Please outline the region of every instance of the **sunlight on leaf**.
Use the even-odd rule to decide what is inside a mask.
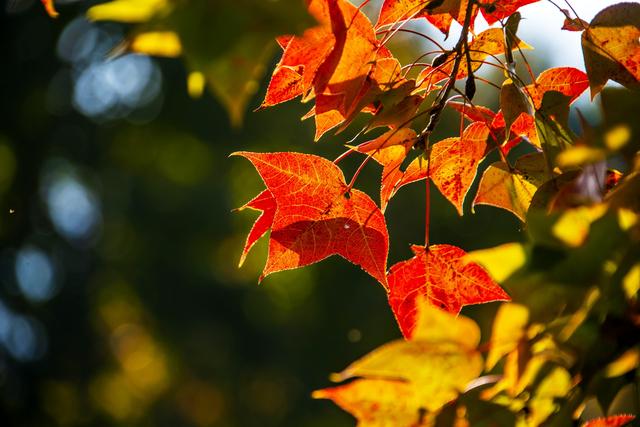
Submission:
[[[494,319],[491,340],[491,345],[486,362],[486,369],[491,370],[501,358],[515,350],[524,335],[529,319],[529,313],[527,307],[517,304],[511,303],[507,303],[501,305]]]
[[[465,261],[479,264],[486,269],[490,276],[496,281],[500,283],[506,280],[510,276],[524,265],[526,261],[526,254],[525,249],[521,243],[509,243],[490,248],[472,251],[465,256]]]

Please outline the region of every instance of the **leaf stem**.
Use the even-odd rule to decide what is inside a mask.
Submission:
[[[425,189],[426,200],[425,203],[425,247],[428,251],[430,240],[430,170],[431,151],[429,145],[429,137],[435,128],[447,103],[447,99],[449,94],[455,86],[458,72],[462,58],[462,50],[467,40],[471,21],[471,17],[475,0],[468,0],[466,7],[465,16],[462,31],[454,49],[456,53],[451,75],[445,86],[435,99],[430,109],[429,120],[425,128],[418,137],[415,146],[423,148],[427,158],[427,173]]]

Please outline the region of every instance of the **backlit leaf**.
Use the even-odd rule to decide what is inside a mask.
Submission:
[[[484,123],[476,122],[468,126],[463,133],[462,138],[448,138],[434,145],[431,154],[430,177],[443,195],[456,207],[459,215],[463,215],[463,205],[466,195],[476,176],[479,163],[486,155],[488,146],[487,141],[490,136],[490,130]]]
[[[575,68],[569,67],[562,67],[544,70],[537,78],[534,84],[527,86],[527,91],[532,98],[535,108],[540,109],[544,94],[549,91],[557,91],[569,97],[569,103],[574,102],[589,86],[589,81],[587,75],[583,72]]]
[[[523,337],[529,320],[529,312],[526,306],[512,303],[507,303],[501,305],[494,319],[491,338],[491,345],[486,362],[486,369],[491,370],[501,358],[515,350]]]
[[[390,268],[388,277],[389,289],[389,302],[404,336],[413,337],[416,324],[417,303],[424,296],[433,305],[454,314],[458,313],[463,306],[501,300],[506,301],[510,298],[480,265],[466,262],[464,258],[466,254],[462,249],[449,245],[434,245],[427,248],[415,245],[411,247],[414,257],[406,261],[399,262]]]
[[[540,154],[531,154],[523,157],[517,161],[515,167],[511,168],[503,162],[492,163],[483,174],[477,194],[473,202],[473,207],[480,204],[488,205],[504,209],[516,215],[521,221],[525,221],[526,213],[537,190],[545,180],[545,170],[544,157]]]
[[[516,271],[524,265],[526,261],[526,254],[525,249],[521,243],[507,243],[495,247],[471,251],[465,256],[465,260],[469,262],[474,262],[482,266],[496,282],[500,283],[507,279]]]
[[[271,228],[268,259],[261,278],[275,272],[309,265],[336,254],[361,267],[386,287],[386,264],[388,249],[388,237],[384,217],[374,202],[364,193],[354,189],[349,192],[341,171],[335,164],[321,157],[297,153],[258,153],[240,152],[234,153],[251,161],[274,198],[277,205]]]
[[[346,384],[335,387],[314,391],[312,397],[319,399],[329,399],[346,411],[352,414],[358,421],[358,427],[414,427],[427,426],[423,401],[416,385],[406,381],[379,379],[357,379]]]
[[[629,423],[635,419],[635,415],[615,415],[604,418],[599,418],[588,421],[581,426],[583,427],[621,427]]]
[[[393,341],[380,347],[352,364],[339,374],[334,375],[334,380],[343,380],[355,377],[390,380],[403,380],[415,387],[416,393],[424,408],[429,412],[436,411],[459,394],[469,382],[477,377],[482,369],[482,359],[476,348],[480,338],[479,328],[472,320],[462,316],[457,317],[432,306],[421,297],[418,308],[419,314],[418,326],[414,338],[409,341],[401,340]]]
[[[608,7],[599,12],[590,23],[589,28],[584,31],[582,37],[582,46],[586,69],[589,77],[592,98],[600,92],[609,79],[613,80],[632,89],[640,89],[640,3],[619,3]]]

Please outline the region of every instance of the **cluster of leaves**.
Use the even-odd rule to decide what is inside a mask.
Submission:
[[[299,33],[276,38],[283,52],[273,74],[261,109],[296,98],[315,103],[305,118],[314,118],[317,139],[332,129],[343,130],[362,112],[370,117],[363,131],[384,127],[383,135],[353,147],[333,162],[317,156],[297,153],[235,153],[252,162],[267,188],[243,207],[261,212],[248,236],[240,264],[258,239],[269,231],[268,258],[262,275],[305,266],[336,254],[359,266],[383,286],[404,338],[378,348],[333,377],[337,381],[354,380],[313,394],[319,398],[329,398],[354,415],[362,426],[570,426],[586,414],[601,413],[604,418],[585,422],[586,426],[617,426],[631,422],[633,415],[616,415],[619,402],[636,381],[640,360],[638,291],[640,287],[640,126],[638,122],[640,75],[640,4],[623,2],[603,9],[589,24],[572,11],[557,8],[566,17],[563,30],[581,31],[586,73],[566,66],[523,77],[516,72],[516,61],[529,46],[517,37],[520,7],[537,0],[384,0],[375,26],[358,8],[346,0],[306,0],[308,10],[316,24]],[[394,194],[403,186],[425,180],[428,196],[431,181],[461,215],[481,163],[494,151],[501,158],[483,172],[471,206],[487,205],[509,211],[522,221],[530,239],[527,244],[510,244],[471,253],[452,245],[429,243],[429,197],[426,206],[426,233],[424,245],[412,245],[413,257],[387,268],[389,240],[384,213]],[[170,56],[184,54],[191,67],[213,77],[210,82],[238,121],[247,99],[228,78],[243,84],[251,77],[216,56],[215,48],[205,40],[190,40],[187,26],[211,4],[205,1],[117,0],[91,8],[91,18],[143,23],[133,31],[126,49]],[[412,32],[433,42],[433,62],[402,65],[385,45],[399,32]],[[505,72],[499,91],[499,112],[474,104],[478,68],[489,63]],[[568,126],[570,104],[588,89],[600,97],[605,120],[596,126],[583,119],[579,135]],[[480,330],[473,320],[457,315],[463,306],[505,300],[496,313],[491,336],[481,345]],[[455,20],[463,27],[454,48],[446,50],[428,36],[404,28],[406,21],[424,18],[446,35]],[[379,205],[353,185],[370,158],[382,165]],[[439,141],[430,140],[445,107],[457,111],[468,125],[456,136]],[[348,183],[338,165],[346,155],[364,154],[364,161]],[[293,11],[282,2],[254,2],[265,7],[264,20],[277,15],[287,23]],[[258,33],[262,47],[269,30],[239,34],[237,47]],[[474,24],[479,13],[492,27],[475,35]],[[215,9],[232,11],[247,0],[217,3]],[[627,88],[603,89],[609,79]],[[420,133],[412,127],[422,119],[426,124]]]
[[[573,425],[586,404],[608,414],[619,390],[633,378],[640,356],[637,340],[629,337],[638,331],[637,292],[640,285],[637,182],[639,135],[631,117],[621,113],[639,108],[634,94],[625,90],[606,90],[602,97],[607,121],[596,129],[583,120],[583,135],[576,135],[568,126],[569,105],[590,87],[592,97],[601,92],[608,78],[635,90],[640,78],[639,5],[622,3],[603,10],[589,24],[565,11],[567,30],[581,31],[587,73],[567,67],[546,70],[527,84],[515,71],[514,53],[529,47],[515,36],[520,16],[516,9],[531,1],[384,1],[376,26],[348,1],[310,0],[307,7],[319,24],[300,35],[277,38],[284,53],[274,72],[261,108],[296,98],[316,103],[305,117],[315,119],[317,140],[330,129],[344,130],[360,112],[372,115],[364,130],[387,127],[382,136],[350,148],[346,154],[361,153],[383,166],[379,205],[353,186],[358,172],[348,184],[336,163],[316,156],[294,153],[235,153],[251,161],[267,188],[244,206],[262,212],[247,239],[242,261],[257,239],[270,230],[268,256],[263,275],[312,264],[336,253],[362,268],[385,287],[391,307],[405,338],[378,348],[333,377],[337,382],[355,378],[346,384],[316,392],[315,398],[329,398],[354,415],[362,426],[476,425]],[[482,161],[495,150],[502,159],[485,169],[472,205],[488,205],[508,210],[524,222],[532,240],[527,245],[513,244],[469,254],[449,244],[432,245],[412,246],[414,256],[387,269],[388,237],[383,212],[393,196],[402,186],[422,180],[431,181],[462,215],[464,202]],[[464,27],[455,49],[438,51],[432,63],[402,66],[386,47],[386,42],[413,18],[425,18],[445,34],[454,19]],[[502,53],[506,59],[497,63],[504,71],[499,112],[473,104],[477,68]],[[511,300],[499,307],[489,341],[481,346],[479,327],[469,319],[456,316],[464,305]],[[469,123],[460,135],[431,144],[429,138],[444,108],[453,108]],[[629,415],[613,415],[584,425],[624,425],[634,417]],[[476,14],[482,13],[489,24],[501,23],[470,38]],[[513,159],[512,150],[521,143],[531,146],[526,155]],[[428,124],[420,134],[410,127],[422,115]],[[620,163],[624,172],[606,168],[611,157]],[[456,80],[466,80],[463,91],[455,87]],[[409,162],[412,151],[422,152]]]

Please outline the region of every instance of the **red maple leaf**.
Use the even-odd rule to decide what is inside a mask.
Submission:
[[[276,207],[272,222],[267,262],[260,279],[274,272],[306,266],[336,254],[361,267],[386,287],[386,265],[389,241],[384,216],[375,203],[363,192],[348,188],[341,170],[335,164],[318,156],[296,153],[259,153],[239,152],[234,154],[247,158],[255,167],[275,200]],[[266,222],[259,224],[261,217],[252,230],[257,234],[261,232]],[[262,199],[269,208],[271,202],[259,196],[253,201]]]
[[[312,89],[319,68],[331,53],[336,43],[336,38],[332,30],[328,4],[327,0],[314,0],[309,2],[308,8],[311,15],[315,17],[321,25],[306,30],[301,36],[282,36],[277,38],[278,43],[284,50],[282,57],[275,68],[263,102],[260,108],[272,106],[309,93]]]
[[[599,418],[590,420],[584,423],[582,427],[620,427],[625,425],[635,419],[635,415],[624,414],[622,415],[617,415],[611,416],[604,418]]]
[[[463,260],[466,253],[460,248],[449,245],[434,245],[427,247],[415,245],[411,247],[415,256],[409,260],[400,262],[391,267],[388,274],[389,294],[389,302],[402,332],[406,338],[411,338],[416,321],[417,303],[420,296],[425,296],[432,304],[452,313],[459,313],[463,306],[494,301],[506,301],[510,298],[479,264]]]

